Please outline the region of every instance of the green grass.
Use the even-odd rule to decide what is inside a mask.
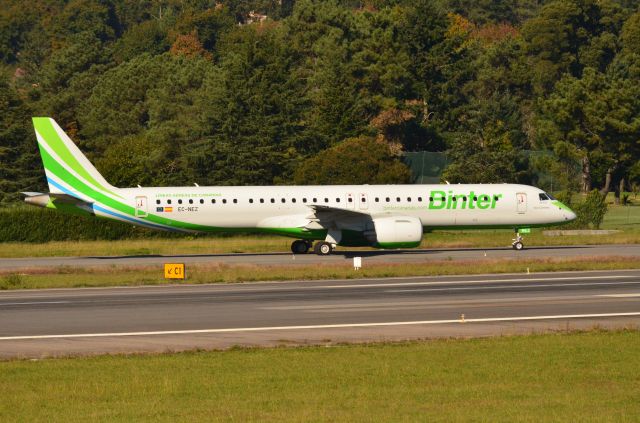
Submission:
[[[631,269],[640,268],[640,257],[612,257],[549,258],[521,260],[507,259],[497,259],[454,261],[442,260],[419,263],[409,263],[395,264],[388,263],[370,264],[365,262],[363,269],[356,271],[348,264],[332,264],[328,266],[306,265],[259,265],[239,264],[235,265],[219,264],[209,264],[187,265],[187,283],[196,284],[245,282],[271,280],[285,281],[290,280],[344,279],[386,277],[502,273],[521,273],[532,272]],[[152,267],[118,267],[117,272],[109,267],[81,268],[62,267],[49,269],[29,269],[0,273],[0,290],[18,289],[156,285],[175,283],[164,279],[162,266]]]
[[[613,332],[595,331],[576,333],[461,340],[438,340],[412,343],[322,347],[257,349],[153,355],[105,356],[87,358],[0,362],[0,421],[58,421],[73,422],[96,421],[384,421],[525,421],[529,422],[586,421],[637,421],[640,414],[640,361],[637,356],[640,345],[640,331],[626,330]]]
[[[637,228],[640,223],[640,205],[634,204],[635,205],[621,206],[616,206],[610,205],[602,226],[603,229],[616,229],[625,230]]]

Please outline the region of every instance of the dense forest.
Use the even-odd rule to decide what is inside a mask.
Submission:
[[[17,201],[20,191],[47,190],[29,117],[53,116],[115,186],[350,183],[410,183],[412,174],[402,160],[403,153],[419,151],[447,152],[448,164],[441,178],[451,182],[509,182],[538,184],[536,168],[553,173],[563,188],[578,192],[636,190],[640,180],[640,12],[638,0],[443,0],[298,1],[240,0],[1,0],[0,17],[0,205]]]

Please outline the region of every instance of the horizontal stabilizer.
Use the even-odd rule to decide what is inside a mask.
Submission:
[[[50,193],[28,192],[22,192],[26,197],[25,202],[29,204],[41,207],[47,207],[50,202],[69,204],[79,206],[89,206],[92,204],[74,196],[62,193]]]

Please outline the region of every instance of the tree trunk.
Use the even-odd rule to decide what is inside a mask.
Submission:
[[[604,186],[600,191],[601,195],[606,196],[609,191],[610,191],[612,178],[612,174],[615,168],[611,167],[607,169],[606,177]]]
[[[590,163],[589,159],[587,155],[585,155],[582,160],[582,192],[586,194],[591,191],[591,180],[590,167]]]
[[[619,182],[615,197],[615,204],[619,205],[621,201],[621,196],[623,193],[625,189],[625,179],[626,178],[622,177]]]

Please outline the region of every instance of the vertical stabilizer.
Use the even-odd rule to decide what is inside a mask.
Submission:
[[[37,138],[40,152],[51,193],[63,193],[75,195],[81,198],[93,197],[92,192],[108,193],[114,195],[117,189],[109,184],[89,161],[68,136],[52,118],[44,117],[33,117],[33,123]]]

